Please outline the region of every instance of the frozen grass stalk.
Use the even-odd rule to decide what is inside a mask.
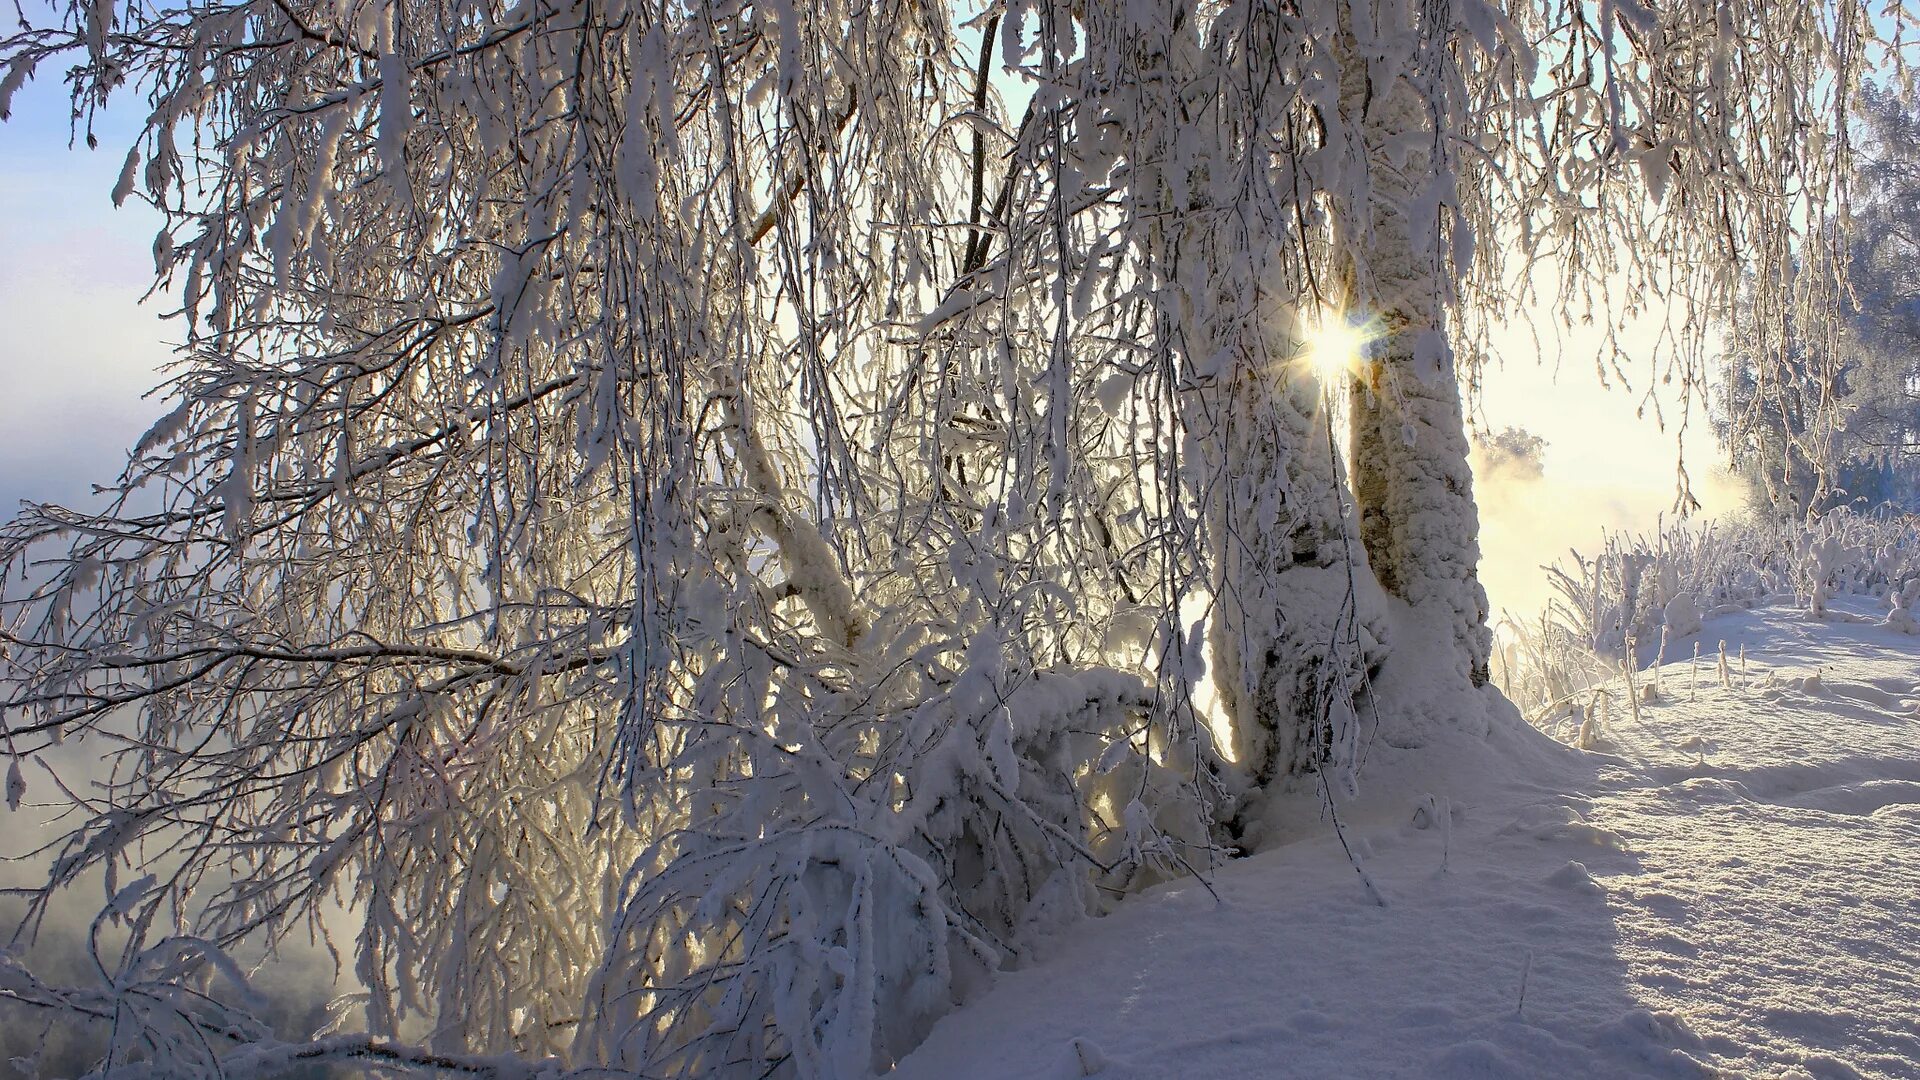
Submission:
[[[1626,656],[1623,662],[1623,671],[1631,713],[1635,724],[1639,725],[1641,721],[1640,704],[1640,696],[1634,680],[1634,675],[1636,648],[1636,639],[1630,636],[1627,640]]]

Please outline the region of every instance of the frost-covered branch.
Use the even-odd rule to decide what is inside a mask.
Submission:
[[[1455,379],[1478,378],[1477,319],[1510,308],[1507,274],[1556,259],[1570,316],[1604,287],[1625,313],[1659,286],[1721,311],[1738,280],[1769,290],[1760,312],[1820,306],[1845,212],[1849,105],[1875,31],[1859,5],[1408,2],[1245,4],[598,3],[581,0],[248,0],[187,4],[82,0],[0,38],[0,99],[64,65],[82,126],[102,107],[148,110],[113,196],[157,205],[156,278],[179,298],[183,347],[162,420],[96,510],[36,506],[0,531],[1,720],[10,803],[71,811],[22,930],[98,872],[127,941],[72,1010],[116,1009],[116,1035],[156,1046],[181,1016],[246,1014],[239,991],[152,951],[187,937],[223,954],[309,932],[340,945],[357,1033],[296,1045],[235,1019],[228,1061],[521,1062],[619,1074],[844,1077],[882,1070],[1042,929],[1256,842],[1264,792],[1357,764],[1376,671],[1432,647],[1469,695],[1484,658]],[[1377,316],[1389,336],[1351,402],[1367,434],[1344,454],[1302,339],[1318,320]],[[61,776],[58,742],[102,747],[99,775]]]

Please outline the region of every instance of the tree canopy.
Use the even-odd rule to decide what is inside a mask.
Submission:
[[[36,913],[96,869],[130,941],[99,987],[59,988],[4,960],[9,1005],[113,1018],[108,1074],[248,1075],[320,1058],[479,1069],[482,1053],[647,1075],[856,1076],[885,1066],[1038,930],[1259,843],[1263,794],[1278,785],[1346,786],[1383,725],[1414,741],[1471,722],[1487,657],[1460,392],[1480,377],[1483,333],[1549,265],[1561,311],[1608,330],[1666,294],[1681,298],[1670,377],[1705,385],[1697,337],[1750,279],[1754,311],[1819,327],[1839,296],[1859,80],[1899,51],[1865,2],[1592,0],[992,4],[426,0],[80,1],[0,40],[0,110],[25,79],[65,70],[79,123],[140,98],[151,115],[112,195],[161,208],[155,272],[182,304],[171,414],[141,440],[105,511],[31,505],[0,533],[10,804],[57,781],[19,769],[62,738],[100,741],[109,775],[57,788],[82,821],[57,847]],[[347,908],[346,960],[365,992],[342,1035],[294,1048],[249,1018],[228,949],[328,924],[330,899]],[[1316,326],[1358,324],[1373,341],[1348,372],[1317,372],[1302,356]],[[1396,665],[1442,674],[1452,696],[1395,695]]]

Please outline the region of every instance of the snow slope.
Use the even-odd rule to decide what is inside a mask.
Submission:
[[[1686,660],[1660,671],[1658,697],[1633,716],[1617,679],[1614,710],[1593,754],[1562,747],[1527,729],[1500,726],[1488,747],[1375,748],[1358,800],[1340,805],[1341,822],[1386,905],[1371,900],[1328,825],[1218,873],[1210,883],[1173,882],[1067,931],[1029,969],[1006,973],[990,991],[943,1021],[894,1074],[901,1080],[948,1078],[1371,1077],[1920,1077],[1920,640],[1883,627],[1771,609],[1707,621],[1697,675]],[[1713,658],[1721,638],[1734,658],[1723,686]],[[1670,644],[1669,655],[1691,654],[1691,639]]]

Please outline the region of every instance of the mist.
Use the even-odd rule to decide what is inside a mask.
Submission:
[[[1489,596],[1490,618],[1498,634],[1500,622],[1536,618],[1555,596],[1546,567],[1571,559],[1574,551],[1591,558],[1608,532],[1653,533],[1682,519],[1677,516],[1678,480],[1670,464],[1665,490],[1648,483],[1646,477],[1629,470],[1615,483],[1600,482],[1593,470],[1571,467],[1551,442],[1518,428],[1507,428],[1476,440],[1470,457],[1481,518],[1481,581]],[[1684,519],[1695,526],[1741,510],[1745,491],[1739,482],[1717,466],[1691,470],[1691,492],[1701,505]]]

